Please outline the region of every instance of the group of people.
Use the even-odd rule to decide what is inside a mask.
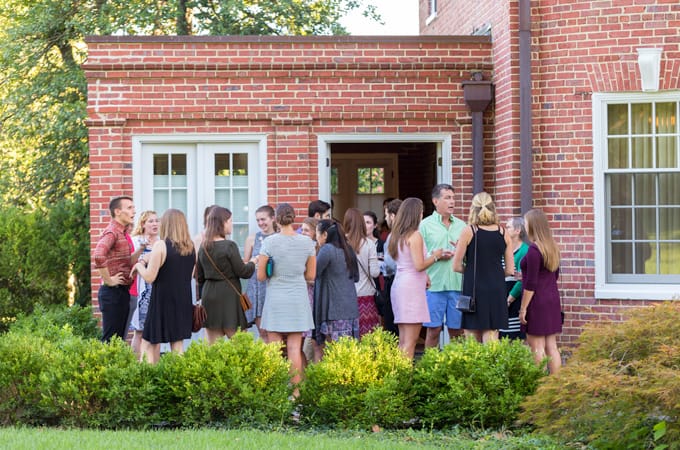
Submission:
[[[104,231],[93,255],[102,280],[99,295],[104,340],[126,335],[130,323],[134,331],[132,345],[142,358],[154,364],[160,358],[160,344],[168,341],[173,352],[183,352],[183,341],[191,337],[192,278],[196,296],[207,310],[206,335],[209,344],[255,325],[263,341],[282,343],[291,365],[292,384],[298,383],[308,361],[321,361],[326,344],[343,336],[358,338],[380,326],[399,335],[399,347],[411,359],[424,326],[426,347],[438,347],[441,330],[445,324],[451,338],[464,334],[485,343],[503,336],[526,339],[539,361],[548,355],[550,372],[558,371],[561,361],[555,337],[561,332],[561,311],[557,281],[560,255],[544,213],[534,209],[501,225],[490,195],[482,191],[473,198],[467,223],[454,216],[454,189],[449,184],[438,184],[431,193],[435,212],[423,219],[424,203],[418,198],[392,199],[384,204],[384,224],[379,224],[375,212],[349,208],[341,221],[332,218],[330,203],[319,200],[310,203],[307,216],[296,229],[295,209],[289,204],[259,207],[254,214],[260,231],[246,238],[243,256],[232,239],[232,217],[229,209],[214,205],[205,209],[203,232],[192,240],[184,213],[174,209],[166,210],[159,220],[155,212],[145,210],[130,237],[135,211],[131,197],[114,197],[109,206],[113,221]],[[460,295],[474,296],[477,308],[472,312],[461,312],[457,307]],[[246,293],[252,302],[252,308],[244,312],[241,301],[241,279],[247,280]]]

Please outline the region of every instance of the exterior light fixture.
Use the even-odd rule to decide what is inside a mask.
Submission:
[[[659,48],[638,48],[638,65],[640,73],[642,91],[659,91],[660,64],[661,56],[663,49]]]

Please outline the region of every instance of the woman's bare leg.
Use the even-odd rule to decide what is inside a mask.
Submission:
[[[419,337],[422,324],[410,324],[401,323],[397,324],[399,331],[399,347],[408,358],[413,359],[414,357],[416,344]]]
[[[557,335],[553,334],[545,337],[545,352],[549,357],[548,367],[550,374],[555,374],[560,371],[561,365],[561,355],[558,348],[557,343]]]
[[[464,329],[464,334],[466,338],[473,337],[479,342],[482,343],[483,341],[482,330],[478,330]]]

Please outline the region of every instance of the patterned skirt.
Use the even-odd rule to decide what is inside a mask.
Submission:
[[[354,319],[352,320],[348,319],[346,320],[333,320],[322,322],[318,328],[318,330],[314,330],[315,340],[319,343],[325,342],[329,340],[332,341],[337,341],[342,336],[347,336],[359,339],[359,319]]]
[[[376,327],[380,327],[380,315],[376,305],[373,294],[368,296],[358,296],[359,318],[359,333],[360,337],[372,331]]]

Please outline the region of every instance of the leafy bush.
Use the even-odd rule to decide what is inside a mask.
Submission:
[[[399,427],[412,418],[413,414],[412,406],[413,402],[411,386],[412,364],[397,347],[397,340],[393,335],[382,330],[374,330],[359,341],[348,338],[343,338],[326,346],[323,361],[307,366],[306,377],[300,387],[301,419],[308,423],[327,425],[333,424],[352,428],[357,427],[366,428],[375,424],[387,427]]]
[[[162,357],[159,364],[155,390],[155,408],[158,412],[158,418],[163,422],[184,426],[203,426],[212,424],[241,425],[280,423],[291,414],[292,405],[288,398],[290,391],[288,387],[289,373],[288,363],[281,357],[280,348],[257,341],[249,333],[239,332],[232,339],[209,346],[204,341],[192,343],[184,355],[167,354]]]
[[[101,338],[101,331],[95,318],[91,307],[83,307],[76,305],[70,307],[63,305],[44,306],[37,303],[32,314],[28,315],[22,313],[17,318],[16,322],[10,326],[10,330],[21,332],[38,334],[49,339],[58,336],[62,328],[68,328],[74,335],[86,338]]]
[[[589,443],[598,448],[649,448],[666,445],[680,449],[680,320],[680,305],[669,303],[632,311],[629,319],[623,323],[591,323],[580,337],[580,344],[568,364],[555,376],[548,377],[533,396],[526,400],[521,420],[535,425],[543,432]]]
[[[140,364],[128,344],[117,338],[108,343],[72,336],[59,342],[59,350],[54,364],[43,378],[42,391],[42,402],[46,409],[53,411],[61,425],[71,426],[114,429],[125,427],[141,427],[149,425],[149,412],[152,408],[152,392],[154,376],[154,368]]]
[[[64,199],[45,210],[24,211],[13,208],[7,208],[0,211],[0,260],[0,332],[6,331],[9,325],[19,313],[31,313],[35,304],[51,305],[60,304],[67,304],[69,293],[68,285],[70,276],[74,276],[74,297],[77,304],[87,305],[90,297],[90,275],[88,223],[88,206],[85,199],[78,197],[69,199]]]
[[[0,336],[0,422],[3,426],[19,424],[38,425],[51,425],[55,424],[53,415],[44,409],[41,403],[43,378],[49,377],[49,373],[58,359],[57,350],[53,343],[40,336],[10,332]]]
[[[441,351],[434,349],[428,349],[415,367],[414,380],[414,390],[417,396],[416,411],[422,423],[439,428],[458,424],[471,426],[492,427],[507,426],[513,423],[519,413],[520,405],[526,396],[533,393],[545,369],[536,365],[530,350],[527,346],[518,341],[503,340],[482,345],[473,339],[453,341]]]

